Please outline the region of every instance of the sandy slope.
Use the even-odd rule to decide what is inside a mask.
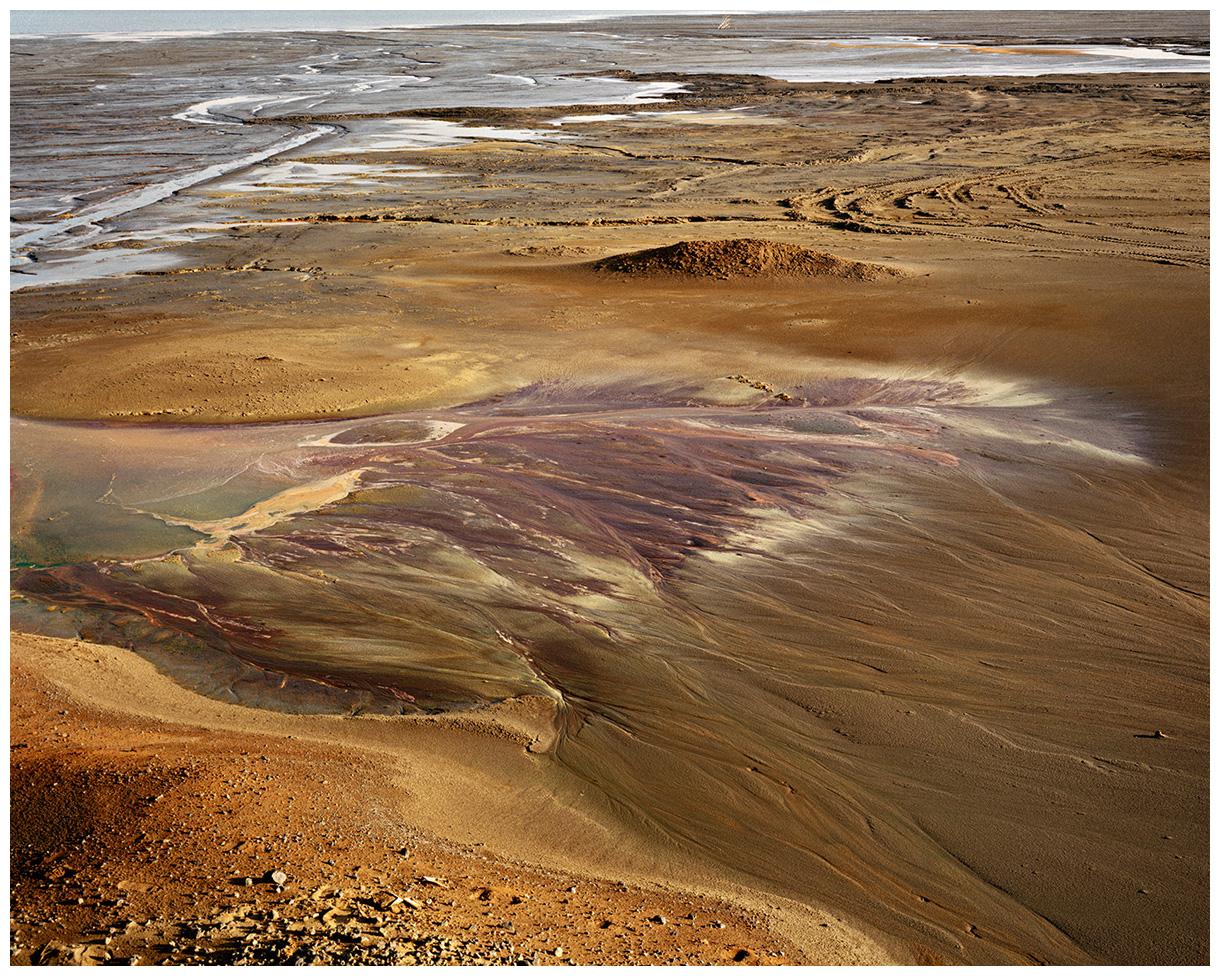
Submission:
[[[471,717],[428,720],[291,716],[201,699],[120,648],[14,634],[12,640],[14,960],[95,956],[223,963],[239,958],[280,963],[310,945],[322,961],[375,962],[378,946],[396,941],[421,962],[684,963],[878,962],[888,958],[877,946],[836,919],[736,891],[734,901],[683,889],[681,866],[644,861],[539,784],[527,750],[534,736],[528,703],[505,705]],[[336,919],[342,930],[328,943],[314,937]],[[281,892],[263,878],[277,869],[289,874]],[[538,868],[504,857],[504,853],[528,854]],[[596,878],[581,872],[593,862],[600,868]],[[49,890],[71,897],[50,903]]]

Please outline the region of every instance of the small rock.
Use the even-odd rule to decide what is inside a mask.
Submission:
[[[270,882],[275,885],[281,887],[286,884],[288,877],[284,871],[276,869],[270,872],[267,877]]]
[[[66,965],[70,966],[97,965],[104,961],[105,950],[101,946],[82,944],[70,944],[52,941],[45,944],[34,954],[33,961],[38,965]]]

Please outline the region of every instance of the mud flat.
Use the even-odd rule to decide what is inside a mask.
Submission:
[[[14,736],[16,959],[298,960],[309,935],[321,961],[910,962],[1201,963],[1208,955],[1207,75],[1166,71],[1002,76],[1001,65],[1202,58],[1198,27],[1122,21],[1134,45],[1102,56],[1071,47],[1115,44],[1069,19],[1019,28],[1004,17],[936,35],[938,50],[868,48],[861,58],[894,58],[892,81],[784,81],[802,25],[766,17],[719,38],[713,23],[474,31],[482,48],[453,55],[454,31],[280,38],[267,101],[235,103],[234,58],[267,43],[257,36],[76,47],[75,83],[117,85],[135,102],[143,64],[167,44],[223,82],[147,110],[183,133],[183,172],[224,138],[235,157],[328,126],[311,142],[79,228],[82,248],[173,259],[71,283],[23,288],[12,296]],[[992,77],[899,77],[923,58],[975,58],[998,67]],[[635,52],[613,67],[588,58],[597,44]]]

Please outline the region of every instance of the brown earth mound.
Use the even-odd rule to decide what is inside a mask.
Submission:
[[[833,255],[790,244],[754,239],[733,239],[721,241],[683,241],[662,247],[616,255],[593,262],[590,267],[598,271],[636,275],[673,275],[721,278],[744,277],[831,277],[853,280],[871,280],[899,274],[889,267],[846,260]]]

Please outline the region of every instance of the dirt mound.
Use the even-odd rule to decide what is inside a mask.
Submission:
[[[833,255],[791,244],[755,239],[732,239],[721,241],[683,241],[662,247],[616,255],[593,262],[590,266],[597,271],[636,275],[664,275],[723,278],[746,277],[775,277],[780,278],[830,277],[852,280],[871,280],[898,275],[897,271],[884,266],[846,260]]]

